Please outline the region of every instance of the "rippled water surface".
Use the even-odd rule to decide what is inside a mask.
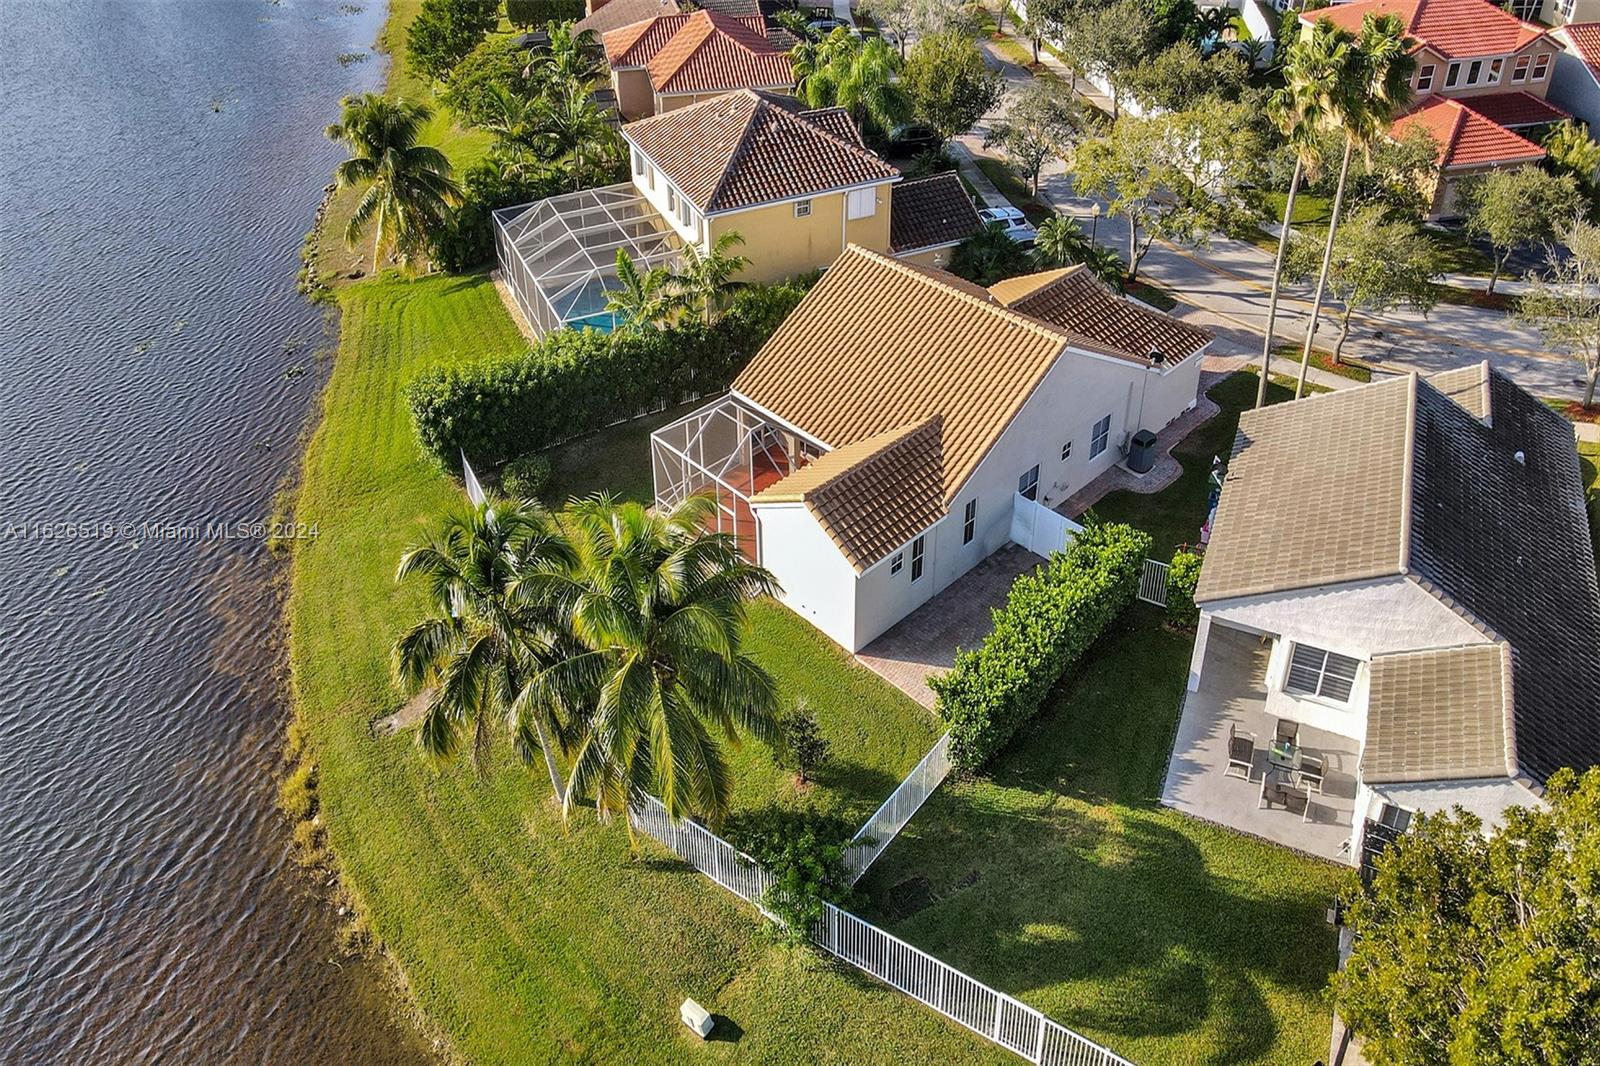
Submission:
[[[6,0],[0,40],[0,519],[0,733],[0,1062],[336,1062],[345,1065],[418,1061],[413,1039],[390,1021],[383,989],[370,969],[337,957],[331,915],[292,864],[286,828],[272,806],[284,710],[273,581],[281,578],[257,540],[194,537],[166,528],[266,518],[277,481],[290,469],[321,378],[324,316],[295,293],[296,254],[339,150],[321,137],[341,95],[380,83],[380,58],[340,65],[340,53],[370,52],[383,5],[290,0],[113,0],[96,4]]]

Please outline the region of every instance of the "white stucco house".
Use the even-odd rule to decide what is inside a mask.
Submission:
[[[1079,266],[1012,279],[986,289],[943,272],[852,246],[832,267],[720,398],[652,436],[652,464],[657,503],[669,506],[696,492],[718,495],[721,528],[781,581],[783,601],[848,650],[856,651],[1009,541],[1014,511],[1056,504],[1119,461],[1137,429],[1158,430],[1195,404],[1201,359],[1210,335],[1108,290]]]
[[[1554,37],[1567,47],[1556,58],[1555,75],[1548,94],[1550,100],[1590,127],[1591,135],[1600,130],[1600,20],[1566,25],[1552,32]]]
[[[1425,378],[1404,377],[1244,413],[1215,514],[1196,596],[1201,612],[1186,703],[1163,800],[1174,806],[1315,852],[1356,863],[1409,821],[1410,814],[1462,806],[1493,824],[1509,806],[1537,804],[1544,783],[1558,768],[1600,765],[1600,596],[1572,429],[1565,420],[1485,364]],[[1308,785],[1273,740],[1294,735],[1321,779]],[[1305,795],[1301,818],[1261,807],[1278,783]],[[1248,784],[1223,777],[1233,765]]]

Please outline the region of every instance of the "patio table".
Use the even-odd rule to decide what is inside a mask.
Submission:
[[[1298,770],[1301,765],[1303,749],[1294,743],[1286,741],[1274,741],[1269,745],[1267,754],[1269,763],[1274,767],[1286,770]]]

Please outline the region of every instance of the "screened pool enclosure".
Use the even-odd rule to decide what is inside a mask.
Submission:
[[[683,243],[634,185],[626,183],[570,193],[523,205],[497,210],[493,216],[498,259],[504,280],[529,324],[539,336],[565,327],[611,329],[615,321],[605,307],[607,291],[617,287],[615,267],[618,249],[625,251],[642,271],[667,264],[677,258]]]

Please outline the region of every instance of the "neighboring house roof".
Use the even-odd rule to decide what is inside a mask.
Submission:
[[[894,189],[891,201],[890,247],[895,254],[904,254],[918,250],[957,243],[980,231],[984,225],[956,173],[949,172],[898,184]]]
[[[1362,778],[1370,784],[1489,778],[1516,776],[1518,771],[1514,724],[1512,720],[1512,659],[1510,645],[1498,642],[1377,655],[1371,659],[1368,717],[1360,764]]]
[[[656,93],[694,93],[745,88],[771,88],[793,84],[792,65],[787,53],[770,44],[761,18],[737,18],[706,11],[662,15],[605,33],[603,41],[612,69],[644,66]]]
[[[858,573],[889,555],[946,514],[948,509],[940,490],[943,482],[942,417],[937,415],[860,440],[826,453],[753,497],[752,505],[802,502]]]
[[[693,0],[694,7],[730,17],[749,18],[761,18],[762,16],[758,0]]]
[[[704,212],[709,213],[810,196],[827,190],[896,180],[899,172],[860,146],[859,136],[849,141],[832,131],[840,129],[840,116],[829,113],[793,112],[763,93],[741,90],[624,125],[623,134],[687,197]]]
[[[611,0],[592,13],[574,23],[573,33],[590,31],[601,37],[610,31],[643,23],[662,15],[679,13],[680,9],[675,0]]]
[[[1571,23],[1563,27],[1558,31],[1572,47],[1574,54],[1583,61],[1591,76],[1600,83],[1600,21],[1586,23]]]
[[[1391,129],[1391,136],[1399,139],[1418,126],[1427,129],[1439,146],[1438,159],[1442,169],[1541,160],[1546,154],[1542,147],[1487,116],[1479,108],[1478,101],[1485,98],[1456,98],[1434,97],[1396,120]],[[1565,113],[1549,108],[1559,116]]]
[[[1545,34],[1544,28],[1518,19],[1486,0],[1362,0],[1302,13],[1300,19],[1308,24],[1322,18],[1358,35],[1365,15],[1397,14],[1405,25],[1407,35],[1448,59],[1495,55],[1513,52]]]
[[[1395,576],[1408,577],[1489,635],[1512,646],[1517,757],[1521,766],[1542,780],[1561,765],[1600,763],[1600,594],[1571,425],[1498,372],[1482,367],[1440,375],[1440,387],[1413,375],[1243,413],[1195,597],[1203,603]]]
[[[1150,366],[1152,352],[1160,350],[1166,363],[1178,363],[1202,351],[1213,339],[1209,333],[1133,301],[1115,295],[1086,268],[1080,265],[1003,281],[989,288],[993,296],[1008,307],[1115,349],[1122,357]]]
[[[1558,122],[1571,116],[1567,112],[1538,96],[1521,90],[1462,98],[1462,104],[1493,122],[1508,128],[1522,128]]]
[[[947,506],[1073,338],[1055,328],[1003,307],[981,289],[950,284],[941,272],[926,270],[851,245],[732,383],[733,391],[834,450],[941,415],[942,463],[937,492]],[[892,510],[899,501],[885,500],[881,506]]]

